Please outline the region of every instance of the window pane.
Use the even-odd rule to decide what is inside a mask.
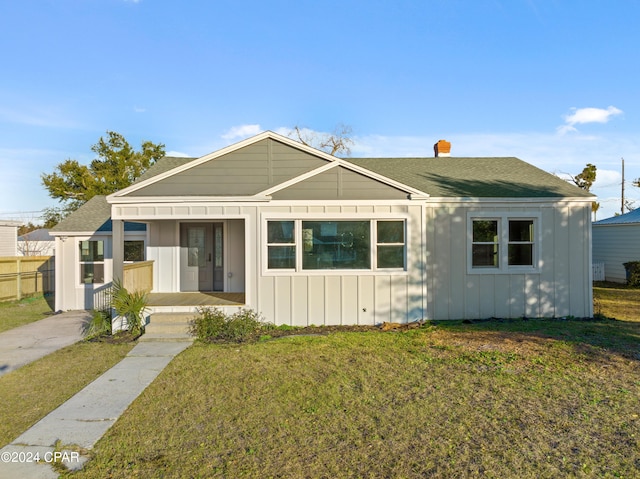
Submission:
[[[509,265],[520,265],[533,266],[533,244],[510,244],[508,248],[509,260],[508,259]]]
[[[295,269],[295,246],[268,246],[268,268],[273,269]]]
[[[267,227],[268,225],[268,235],[267,242],[271,244],[272,243],[294,243],[294,221],[269,221]]]
[[[509,241],[516,241],[533,242],[533,220],[510,220],[509,223]]]
[[[144,261],[144,241],[124,241],[124,261]]]
[[[498,220],[473,220],[473,242],[498,242]]]
[[[80,264],[80,279],[81,283],[91,284],[92,283],[104,283],[104,266],[102,263],[98,264],[87,264]]]
[[[377,250],[377,268],[404,268],[404,246],[400,245],[388,246],[378,245]]]
[[[377,221],[377,243],[404,243],[404,221]]]
[[[103,241],[92,241],[87,240],[79,242],[80,254],[80,261],[104,261],[104,245]]]
[[[302,221],[303,233],[303,269],[370,269],[370,221]]]
[[[499,267],[498,258],[498,244],[474,244],[472,248],[472,267]]]

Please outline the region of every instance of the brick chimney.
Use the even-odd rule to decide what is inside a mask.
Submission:
[[[434,145],[434,149],[435,157],[450,157],[451,143],[445,140],[441,139]]]

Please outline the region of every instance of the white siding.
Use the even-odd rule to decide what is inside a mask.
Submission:
[[[601,261],[605,263],[605,277],[607,281],[622,282],[626,282],[626,272],[623,264],[630,261],[640,261],[640,224],[623,224],[619,225],[597,225],[593,226],[593,257],[594,261]]]
[[[385,321],[400,322],[415,321],[424,318],[423,288],[422,241],[421,229],[422,225],[421,206],[391,205],[344,205],[310,206],[297,204],[284,206],[266,206],[260,209],[263,215],[283,215],[288,218],[345,219],[375,219],[381,217],[398,217],[407,221],[408,271],[339,272],[334,270],[290,273],[267,271],[263,264],[265,251],[262,225],[258,225],[258,239],[256,245],[258,256],[255,273],[258,277],[258,300],[254,307],[270,321],[280,324],[287,324],[300,326],[311,325],[362,324],[374,325]]]
[[[1,224],[0,227],[0,256],[17,256],[17,226],[9,225],[5,225]]]
[[[507,203],[490,206],[464,207],[460,205],[438,205],[428,206],[426,212],[428,306],[426,315],[430,319],[469,319],[499,317],[507,318],[524,317],[558,317],[568,315],[580,317],[592,315],[590,248],[589,226],[590,218],[588,206],[577,204],[527,206],[515,207]],[[467,265],[468,234],[467,217],[470,211],[486,213],[506,214],[510,217],[536,216],[539,230],[536,239],[536,247],[539,251],[539,269],[535,272],[488,272],[481,274],[470,274]]]

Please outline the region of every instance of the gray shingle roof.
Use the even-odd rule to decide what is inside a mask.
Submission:
[[[432,197],[520,198],[529,197],[535,198],[552,197],[592,197],[593,195],[555,176],[514,157],[482,158],[435,157],[429,158],[347,158],[348,161],[427,193]]]
[[[101,195],[97,195],[68,216],[50,230],[51,233],[64,232],[110,232],[112,229],[112,223],[110,218],[111,212],[111,208],[106,200],[106,196]],[[125,222],[125,231],[146,231],[146,225],[139,223]]]
[[[625,214],[597,221],[593,223],[594,226],[605,225],[610,225],[633,224],[640,224],[640,209],[636,209]]]

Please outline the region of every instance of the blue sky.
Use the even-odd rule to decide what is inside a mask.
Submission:
[[[620,0],[615,2],[559,0],[285,1],[65,0],[28,0],[0,2],[0,172],[0,219],[37,220],[38,211],[57,204],[41,185],[40,174],[52,172],[57,164],[70,157],[86,164],[94,157],[90,149],[108,129],[121,133],[137,148],[144,139],[165,144],[170,153],[198,157],[263,130],[286,132],[296,124],[323,133],[342,123],[353,127],[352,156],[433,156],[433,144],[442,137],[452,142],[452,156],[516,156],[549,172],[578,174],[589,161],[599,168],[595,190],[601,201],[599,220],[620,211],[621,157],[626,158],[626,196],[640,206],[640,189],[630,185],[640,174],[640,51],[640,2]]]

